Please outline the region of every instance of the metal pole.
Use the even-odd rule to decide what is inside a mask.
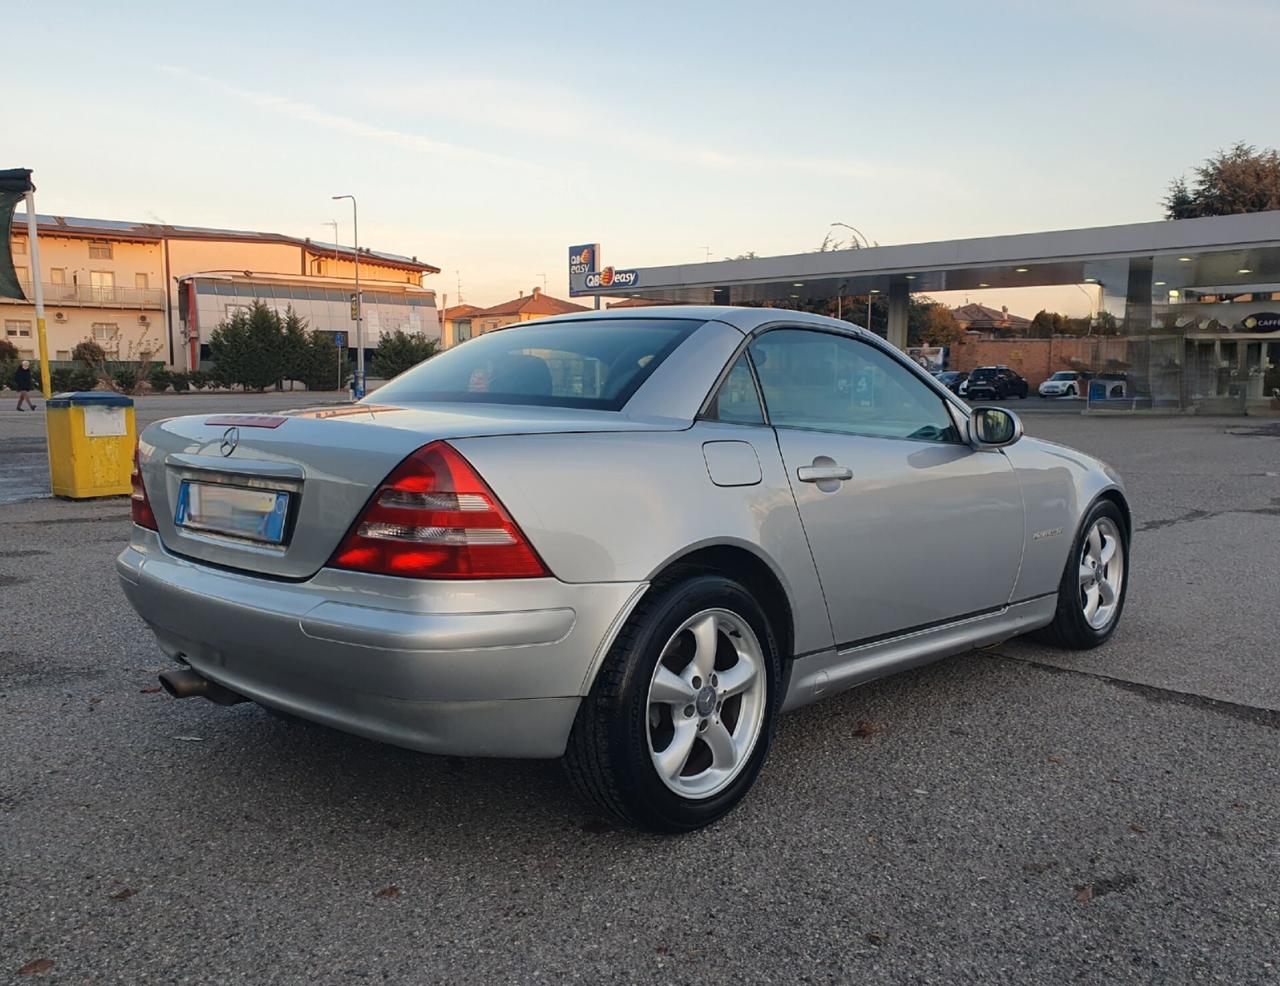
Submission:
[[[360,293],[359,260],[358,220],[357,201],[353,194],[331,196],[334,200],[347,199],[352,200],[353,216],[353,237],[355,256],[355,269],[354,274],[356,303],[355,307],[357,362],[356,374],[353,388],[355,399],[360,400],[365,393],[364,349],[362,299]]]
[[[353,236],[355,252],[355,269],[354,273],[356,300],[357,365],[358,385],[356,397],[360,399],[364,397],[366,388],[364,360],[364,345],[362,300],[360,288],[358,225],[356,198],[352,195],[353,215]]]
[[[36,317],[42,394],[46,400],[51,397],[51,377],[48,362],[48,353],[45,314],[35,207],[33,191],[29,190],[24,194],[33,278],[33,288]]]

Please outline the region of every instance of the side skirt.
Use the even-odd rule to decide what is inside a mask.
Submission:
[[[1007,606],[994,612],[977,615],[938,626],[908,632],[889,638],[853,645],[841,650],[833,649],[795,659],[782,711],[788,711],[875,679],[925,664],[978,647],[999,643],[1009,638],[1047,625],[1053,620],[1057,602],[1056,593]]]

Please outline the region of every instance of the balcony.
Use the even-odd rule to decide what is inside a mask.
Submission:
[[[86,307],[141,310],[152,309],[162,309],[164,305],[164,294],[163,290],[116,286],[108,287],[96,287],[85,284],[72,284],[43,282],[42,286],[46,308],[65,307]],[[34,287],[31,282],[25,281],[20,283],[25,295],[27,305],[34,302]],[[23,303],[15,299],[0,298],[0,302]]]

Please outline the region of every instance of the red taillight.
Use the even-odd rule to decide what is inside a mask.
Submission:
[[[549,572],[493,492],[461,454],[445,442],[434,442],[409,455],[381,484],[328,563],[334,567],[402,577],[441,579],[525,578],[548,576]]]
[[[135,446],[131,479],[131,515],[134,524],[153,530],[157,530],[156,520],[148,499],[142,477],[140,463],[139,448]]]

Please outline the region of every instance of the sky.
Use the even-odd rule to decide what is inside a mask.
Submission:
[[[41,213],[265,230],[329,240],[336,218],[342,243],[352,238],[349,204],[330,201],[335,193],[359,197],[361,244],[414,256],[443,268],[425,282],[452,303],[495,304],[538,285],[566,297],[568,245],[599,241],[605,263],[626,267],[815,250],[834,221],[851,223],[881,245],[1161,219],[1160,200],[1169,181],[1236,139],[1269,147],[1280,143],[1280,75],[1270,70],[1280,38],[1280,5],[1271,0],[1061,0],[1057,2],[704,2],[625,4],[260,2],[91,4],[67,0],[53,17],[42,3],[7,12],[9,101],[0,138],[0,167],[33,167]],[[969,299],[1029,314],[1044,306],[1080,315],[1091,307],[1088,292],[1069,289],[970,292]]]

